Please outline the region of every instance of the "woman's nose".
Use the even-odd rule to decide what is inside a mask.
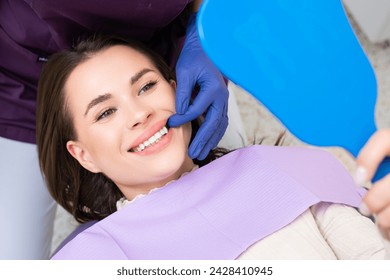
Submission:
[[[129,116],[128,127],[130,129],[141,127],[147,124],[151,118],[153,113],[152,109],[146,106],[137,105],[135,109],[130,109],[128,113]]]

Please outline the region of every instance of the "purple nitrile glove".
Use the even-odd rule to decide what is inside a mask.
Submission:
[[[209,59],[201,47],[196,27],[196,13],[191,16],[187,29],[185,42],[176,66],[177,83],[176,98],[176,114],[171,117],[168,122],[169,126],[176,127],[195,119],[207,111],[204,122],[201,126],[196,135],[189,148],[189,156],[192,158],[204,159],[213,148],[216,147],[226,130],[228,123],[227,111],[228,103],[228,92],[226,84],[220,72]],[[199,86],[200,90],[192,104],[189,104],[192,93],[195,85]]]

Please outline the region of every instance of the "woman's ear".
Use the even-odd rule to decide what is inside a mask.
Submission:
[[[171,86],[172,86],[175,91],[176,89],[176,81],[172,79],[169,81],[169,82]]]
[[[98,168],[93,160],[93,159],[86,149],[83,148],[82,144],[76,141],[71,140],[67,142],[66,147],[69,153],[86,169],[93,173],[97,173],[101,172],[99,168]]]

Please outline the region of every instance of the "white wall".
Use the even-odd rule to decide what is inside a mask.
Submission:
[[[344,3],[347,9],[352,15],[361,29],[372,43],[382,42],[390,38],[390,0],[343,0]]]

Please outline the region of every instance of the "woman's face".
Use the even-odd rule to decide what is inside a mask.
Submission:
[[[175,113],[175,82],[165,80],[159,71],[147,57],[135,50],[125,46],[114,46],[95,54],[89,59],[76,67],[69,77],[65,85],[66,102],[77,134],[77,139],[67,142],[67,149],[80,163],[83,167],[94,173],[101,172],[114,181],[128,199],[140,193],[144,193],[153,188],[161,186],[171,180],[176,179],[184,172],[188,171],[193,167],[193,163],[186,153],[190,139],[191,128],[189,123],[177,128],[171,128],[167,130],[166,124],[169,117]]]

